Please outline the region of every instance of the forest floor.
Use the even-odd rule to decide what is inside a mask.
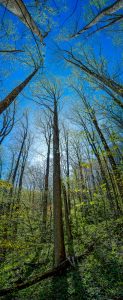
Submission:
[[[123,220],[119,218],[115,220],[113,219],[106,222],[102,222],[96,225],[86,225],[83,233],[81,238],[74,240],[75,248],[75,253],[80,254],[88,247],[88,245],[94,242],[94,250],[83,260],[79,261],[76,265],[72,267],[72,266],[59,276],[52,277],[19,292],[12,295],[8,295],[1,298],[5,300],[13,299],[22,300],[26,299],[35,300],[33,299],[40,300],[63,300],[68,299],[73,300],[77,300],[81,299],[86,300],[119,300],[123,299],[122,273],[123,261],[123,248],[121,238],[122,240],[122,230]],[[39,274],[45,272],[44,266],[42,271],[42,267],[37,270],[35,270],[31,276],[35,277]]]

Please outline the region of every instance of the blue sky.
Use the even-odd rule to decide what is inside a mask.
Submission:
[[[51,31],[45,41],[46,45],[42,47],[45,56],[44,61],[44,72],[49,79],[55,76],[62,80],[64,87],[64,97],[67,97],[67,101],[64,104],[64,111],[69,111],[69,107],[71,106],[71,102],[74,95],[70,88],[66,88],[65,84],[68,77],[71,73],[71,69],[69,65],[66,69],[62,60],[57,58],[56,51],[56,45],[58,36],[62,29],[69,32],[73,28],[73,24],[80,18],[80,28],[88,21],[88,5],[92,0],[78,0],[77,4],[77,8],[72,16],[71,15],[75,7],[76,1],[66,0],[59,1],[55,0],[59,8],[62,3],[67,4],[68,8],[56,16],[53,17],[53,21],[55,25],[52,26]],[[110,32],[110,34],[104,30],[87,39],[82,35],[75,39],[67,40],[63,39],[59,44],[61,48],[76,47],[78,43],[87,48],[91,47],[99,60],[99,48],[101,44],[103,55],[108,62],[108,70],[111,71],[116,67],[117,63],[121,61],[122,51],[121,45],[114,42],[117,34],[117,26],[116,24],[114,34]],[[32,72],[33,68],[26,65],[20,61],[13,59],[14,55],[8,55],[4,56],[0,55],[0,64],[1,68],[0,81],[0,99],[2,100],[15,86],[21,82]],[[36,48],[35,43],[30,31],[18,18],[8,11],[2,6],[0,6],[0,15],[1,21],[4,19],[6,25],[10,21],[14,29],[14,34],[8,35],[7,39],[3,37],[0,42],[0,48],[3,48],[16,45],[16,49],[22,49],[26,47],[31,49],[32,53]],[[34,117],[34,113],[37,109],[37,105],[20,95],[17,99],[18,105],[18,117],[22,114],[25,108],[27,108],[32,111],[30,115],[30,124]],[[25,88],[23,93],[26,95],[31,96],[30,90],[36,83],[42,76],[42,72],[40,70],[37,75],[32,80],[30,84]],[[35,15],[30,7],[31,0],[25,0],[24,2],[35,19]],[[25,52],[17,55],[17,59],[23,60],[25,56]],[[54,2],[51,0],[51,7],[54,8]],[[107,5],[112,3],[112,0],[107,1]],[[16,43],[13,42],[13,38],[17,38]],[[82,16],[80,17],[80,11],[82,11]],[[95,12],[96,12],[96,8],[92,7]],[[87,92],[91,94],[91,89]],[[87,87],[86,82],[84,87]],[[9,138],[11,138],[12,132]]]
[[[56,37],[58,36],[59,32],[62,28],[69,31],[71,27],[71,24],[75,23],[76,19],[79,17],[80,11],[80,6],[83,10],[88,4],[90,0],[78,1],[78,5],[75,14],[71,18],[67,19],[71,14],[75,6],[76,1],[67,0],[63,3],[67,3],[69,9],[59,15],[54,17],[53,21],[57,22],[57,26],[52,28],[52,29],[45,41],[46,45],[47,46],[43,47],[45,54],[45,73],[49,76],[55,75],[62,78],[68,76],[70,69],[68,65],[68,69],[63,67],[62,66],[61,62],[56,59],[55,48]],[[74,47],[78,41],[90,48],[90,44],[96,53],[100,52],[99,51],[99,44],[101,45],[103,54],[110,63],[109,68],[114,67],[114,61],[120,61],[121,57],[122,49],[117,45],[114,46],[112,39],[112,35],[107,34],[105,30],[98,33],[91,37],[87,40],[81,36],[75,39],[61,42],[60,45],[61,48],[66,48],[71,45]],[[17,60],[13,62],[12,59],[13,56],[7,55],[7,60],[5,61],[1,54],[0,58],[1,66],[1,73],[2,69],[8,71],[9,75],[5,79],[4,84],[2,81],[3,87],[6,89],[2,93],[1,99],[10,91],[27,76],[32,71],[32,67],[25,66]],[[5,9],[0,5],[0,14],[2,19],[4,14],[4,21],[11,21],[13,25],[17,35],[21,36],[24,31],[26,35],[23,39],[19,38],[16,43],[18,49],[21,49],[26,46],[29,47],[29,45],[35,47],[35,43],[33,37],[29,43],[27,39],[31,37],[30,31],[26,27],[18,18],[8,11],[5,12]],[[5,41],[1,39],[1,43],[0,46],[1,48],[6,46]],[[17,54],[17,58],[23,59],[25,54]],[[9,45],[14,45],[12,42],[13,37],[10,34]],[[27,1],[27,0],[23,2],[29,7],[31,0]],[[84,18],[80,18],[81,22],[80,27],[84,25]],[[51,5],[54,6],[53,2],[51,0]],[[24,100],[21,106],[25,105]],[[108,4],[112,1],[107,1]],[[64,27],[62,26],[64,23]],[[33,81],[37,79],[35,78]]]

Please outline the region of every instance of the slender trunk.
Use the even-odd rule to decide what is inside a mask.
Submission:
[[[61,262],[65,260],[65,252],[64,237],[63,226],[62,209],[61,190],[61,185],[60,166],[60,162],[59,143],[59,135],[58,122],[57,103],[56,99],[54,97],[54,110],[53,139],[53,200],[54,220],[54,250],[55,266],[59,265]]]
[[[12,153],[12,157],[10,169],[7,180],[8,181],[12,180],[11,179],[13,170],[15,158],[15,153]]]
[[[26,163],[28,155],[28,153],[24,153],[26,154],[24,155],[22,164],[20,173],[19,182],[17,196],[15,210],[15,214],[16,214],[14,218],[15,218],[13,232],[13,239],[15,240],[17,234],[18,224],[18,219],[20,207],[21,194],[22,186],[23,177]]]
[[[110,196],[110,206],[112,213],[113,211],[114,213],[117,206],[117,210],[120,211],[120,208],[118,203],[120,194],[119,193],[118,187],[117,187],[115,178],[114,177],[112,170],[112,168],[110,168],[110,164],[107,158],[104,154],[102,150],[102,148],[99,141],[97,139],[96,143],[97,141],[98,148],[102,154],[101,154],[103,158],[103,168],[105,171],[106,180],[107,180],[109,186],[109,190],[108,192]]]
[[[95,117],[92,120],[95,127],[99,135],[103,145],[106,152],[106,154],[108,158],[115,176],[118,188],[122,199],[123,199],[123,186],[122,182],[123,180],[121,176],[120,172],[117,167],[117,165],[112,154],[110,149],[102,132]]]
[[[117,211],[120,212],[119,197],[119,192],[116,181],[109,167],[106,157],[104,157],[105,165],[106,166],[109,177],[111,184],[112,189],[114,196],[114,201]],[[112,200],[112,210],[113,208],[115,212],[115,208]]]
[[[112,206],[112,196],[111,194],[109,185],[105,171],[101,160],[100,155],[97,149],[95,144],[92,139],[91,135],[81,117],[82,126],[84,127],[86,134],[87,140],[91,147],[97,159],[101,173],[102,178],[104,182],[106,185],[107,197],[109,201],[111,208]]]
[[[47,155],[46,170],[45,178],[44,189],[43,205],[43,235],[45,236],[46,231],[47,215],[47,210],[48,194],[48,188],[49,174],[50,158],[50,147],[51,139],[51,135],[49,136],[48,147]]]
[[[73,244],[73,240],[71,228],[71,225],[69,213],[68,204],[67,197],[66,188],[63,182],[62,185],[63,195],[64,203],[65,219],[66,227],[66,231],[68,242],[68,252],[69,256],[73,256],[74,254]]]
[[[69,216],[70,214],[71,205],[70,200],[70,187],[69,172],[69,152],[68,139],[68,135],[67,133],[66,142],[66,151],[67,165],[67,196],[68,208]]]
[[[75,89],[78,93],[82,100],[88,112],[90,118],[100,138],[103,146],[106,152],[108,159],[113,171],[115,179],[116,179],[117,187],[118,187],[121,198],[122,201],[123,197],[123,180],[122,175],[119,169],[118,168],[116,163],[109,146],[108,145],[106,140],[100,128],[97,120],[95,114],[94,110],[92,110],[91,106],[89,104],[86,99],[84,95],[80,94],[82,93],[77,91],[79,90]],[[94,142],[91,138],[91,136],[86,127],[82,119],[80,114],[78,112],[81,121],[83,125],[84,129],[85,127],[87,131],[89,136],[89,140],[92,140],[92,147],[95,148],[95,144]],[[100,158],[99,156],[98,160],[98,162]],[[98,156],[98,152],[97,150],[97,154]],[[102,169],[103,171],[103,168]]]

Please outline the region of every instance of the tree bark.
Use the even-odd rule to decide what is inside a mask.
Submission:
[[[71,229],[70,214],[69,216],[68,202],[66,190],[66,188],[63,182],[62,185],[63,195],[64,203],[65,219],[66,227],[66,231],[68,242],[68,252],[69,256],[73,256],[74,254],[73,242],[73,238]]]
[[[12,184],[14,187],[15,180],[19,166],[20,161],[23,151],[25,144],[25,143],[27,136],[27,127],[24,133],[23,138],[19,152],[17,159],[17,160],[14,170],[12,177]]]
[[[0,3],[5,6],[5,7],[19,18],[28,28],[40,38],[41,42],[43,41],[43,35],[37,26],[35,22],[28,11],[23,1],[21,0],[9,0],[11,1],[5,0],[0,0]]]
[[[29,152],[30,145],[30,141],[28,141],[27,149],[26,150],[24,154],[23,155],[22,163],[20,171],[19,181],[18,188],[17,197],[15,205],[15,211],[14,211],[16,214],[14,223],[13,234],[13,240],[15,241],[17,235],[18,223],[18,219],[20,207],[21,196],[22,186],[24,173],[27,160]]]
[[[68,132],[65,132],[65,128],[64,130],[65,139],[66,147],[66,155],[67,169],[67,175],[66,173],[67,177],[67,197],[68,209],[69,217],[70,215],[71,206],[70,199],[70,180],[69,176],[70,178],[69,165],[69,141]]]
[[[24,88],[34,76],[38,70],[39,69],[35,69],[24,81],[13,90],[11,90],[13,91],[9,93],[7,97],[5,97],[5,99],[0,102],[0,114],[4,112],[3,111],[7,109],[9,106],[15,99]]]
[[[57,101],[54,96],[54,103],[53,132],[53,203],[54,223],[54,260],[55,266],[58,266],[61,262],[65,260],[65,250],[64,239],[63,226],[62,209],[61,190],[61,183],[60,166],[60,162],[59,143],[59,137],[58,118],[57,105]]]
[[[50,149],[51,135],[49,136],[48,147],[47,154],[46,169],[44,189],[43,205],[43,231],[44,229],[43,235],[45,235],[46,231],[47,215],[47,210],[48,194],[48,187],[49,175],[50,159]]]

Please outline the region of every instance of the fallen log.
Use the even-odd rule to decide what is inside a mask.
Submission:
[[[4,289],[3,288],[0,292],[0,296],[4,296],[20,290],[22,290],[31,286],[38,283],[43,280],[49,278],[53,276],[58,275],[62,272],[61,271],[65,269],[70,265],[69,260],[65,260],[64,262],[57,267],[48,271],[43,274],[40,275],[35,278],[30,279],[29,281],[25,281],[24,283],[21,283],[12,287]]]
[[[86,251],[82,254],[78,256],[73,257],[69,258],[71,257],[68,258],[56,267],[36,277],[22,283],[18,284],[16,284],[12,287],[0,290],[0,296],[6,296],[6,295],[14,293],[27,288],[40,282],[45,279],[55,276],[62,275],[62,273],[66,270],[71,266],[73,266],[73,259],[75,263],[76,262],[80,261],[82,259],[86,258],[94,249],[94,244],[91,244]]]

